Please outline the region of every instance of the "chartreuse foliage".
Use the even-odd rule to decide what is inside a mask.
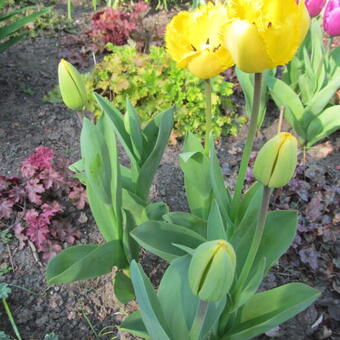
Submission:
[[[40,8],[37,6],[30,6],[28,7],[22,8],[0,15],[0,53],[4,51],[25,37],[25,33],[21,32],[21,29],[27,24],[33,21],[40,16],[46,13],[52,9],[52,7],[49,7],[38,10],[28,15],[24,15],[25,12]],[[4,0],[0,0],[0,12],[3,8],[4,4]],[[14,16],[15,20],[11,20]]]
[[[99,95],[94,94],[103,113],[95,124],[84,118],[81,136],[81,159],[70,167],[76,172],[76,176],[85,184],[90,207],[98,227],[105,241],[102,245],[81,245],[69,248],[63,251],[49,262],[47,273],[47,279],[50,284],[57,283],[66,283],[96,277],[110,272],[113,266],[126,270],[130,261],[137,258],[139,253],[139,247],[129,234],[135,226],[149,219],[158,220],[164,214],[168,212],[167,206],[162,202],[150,204],[148,200],[149,191],[156,171],[169,138],[173,122],[173,110],[169,109],[157,115],[142,129],[138,116],[130,102],[126,101],[126,111],[124,116],[107,100]],[[126,302],[133,297],[132,287],[129,281],[128,272],[124,274],[119,273],[115,283],[117,296]],[[123,166],[119,161],[116,139],[116,135],[123,146],[130,161],[130,167]]]
[[[288,122],[294,129],[296,133],[300,138],[301,144],[307,147],[311,147],[316,143],[326,137],[340,128],[340,105],[335,105],[331,104],[332,98],[340,86],[340,46],[330,51],[324,49],[322,32],[319,23],[315,20],[313,20],[310,32],[295,58],[288,65],[283,76],[283,80],[272,77],[268,82],[269,89],[274,100],[277,105],[285,107],[285,117]]]
[[[146,122],[155,115],[158,110],[165,110],[171,106],[176,106],[174,130],[179,135],[185,135],[186,131],[190,131],[199,135],[203,135],[205,130],[204,109],[205,111],[203,85],[201,81],[187,70],[178,68],[167,54],[164,48],[152,47],[149,54],[138,53],[135,48],[128,46],[107,46],[112,53],[106,56],[102,62],[96,65],[95,69],[87,76],[87,87],[89,92],[95,91],[108,98],[113,99],[115,105],[119,110],[123,110],[127,96],[134,106],[138,106],[139,116],[142,122]],[[229,96],[233,93],[233,84],[226,81],[220,76],[216,76],[212,81],[213,95],[212,99],[213,119],[213,129],[215,137],[228,134],[236,135],[239,126],[243,124],[245,119],[240,117],[233,111]],[[94,112],[98,116],[101,111],[95,98],[90,99],[89,111]]]

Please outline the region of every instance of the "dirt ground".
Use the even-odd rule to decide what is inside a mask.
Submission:
[[[76,161],[79,156],[79,138],[80,128],[76,116],[61,104],[52,104],[41,101],[43,97],[57,82],[57,66],[60,56],[60,42],[62,37],[59,35],[28,40],[11,48],[0,56],[0,176],[18,175],[18,165],[40,145],[48,146],[71,161]],[[12,266],[14,270],[4,275],[5,281],[12,284],[12,293],[8,301],[20,332],[24,340],[41,340],[46,333],[53,332],[58,335],[60,340],[83,339],[110,339],[115,335],[121,339],[133,339],[130,336],[118,333],[116,328],[128,313],[136,309],[136,304],[122,305],[114,298],[110,274],[98,279],[66,285],[47,286],[45,279],[45,264],[38,259],[30,246],[18,251],[16,240],[7,245],[0,242],[0,264],[7,264]],[[317,339],[340,339],[340,296],[339,277],[336,277],[336,271],[339,267],[339,245],[334,224],[334,238],[326,248],[319,241],[314,245],[319,251],[320,268],[329,267],[332,261],[335,269],[328,277],[322,269],[313,270],[307,265],[300,262],[292,248],[280,261],[268,275],[263,288],[271,288],[284,283],[298,281],[307,283],[322,291],[322,296],[315,304],[292,320],[258,339],[266,339],[277,337],[288,340]],[[164,156],[152,190],[152,201],[165,201],[172,210],[187,210],[183,185],[183,178],[177,160],[182,145],[168,147]],[[327,178],[329,186],[337,186],[339,182],[339,141],[334,136],[330,141],[319,145],[310,152],[310,160],[336,174]],[[218,152],[224,174],[230,181],[239,161],[246,129],[239,136],[222,139],[218,146]],[[149,254],[145,254],[142,261],[146,270],[156,283],[165,267],[164,262]],[[85,210],[90,222],[77,225],[82,230],[84,237],[80,243],[94,243],[102,241],[90,216],[90,210]],[[11,329],[4,310],[0,307],[1,329],[11,334]],[[264,135],[259,136],[256,144],[260,145],[276,128],[270,125]],[[103,336],[98,333],[107,325],[113,333]]]

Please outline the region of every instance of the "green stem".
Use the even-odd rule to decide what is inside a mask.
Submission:
[[[7,299],[2,299],[2,300],[4,307],[4,308],[9,319],[12,327],[16,336],[18,340],[22,340],[22,339],[19,333],[18,329],[16,325],[12,314],[9,306],[6,300]]]
[[[238,211],[243,187],[246,173],[250,156],[252,150],[254,139],[256,134],[258,117],[259,112],[261,95],[262,77],[262,73],[255,73],[254,91],[253,98],[253,102],[252,113],[250,121],[249,129],[247,137],[245,146],[244,146],[242,158],[239,171],[235,188],[235,192],[232,200],[231,209],[231,215],[234,220],[237,215]]]
[[[212,108],[211,99],[212,89],[210,79],[204,80],[205,84],[205,99],[206,103],[205,114],[206,125],[205,140],[205,148],[208,153],[209,151],[209,140],[210,134],[212,127]]]
[[[255,232],[247,257],[236,286],[237,291],[236,296],[236,304],[240,293],[242,291],[247,280],[251,269],[253,265],[257,252],[261,242],[264,230],[265,224],[269,203],[271,192],[271,188],[264,186],[262,199],[260,211],[257,223]]]
[[[69,21],[71,22],[72,20],[72,5],[71,0],[68,0],[67,3],[67,16]]]
[[[323,64],[324,64],[326,57],[328,57],[329,54],[331,50],[331,48],[333,41],[333,37],[329,37],[324,53],[319,63],[316,74],[317,81],[320,76]]]
[[[203,324],[205,320],[208,308],[208,304],[210,304],[206,301],[200,300],[196,313],[195,318],[193,322],[192,327],[190,331],[190,340],[196,340],[200,339],[200,335],[202,330]]]

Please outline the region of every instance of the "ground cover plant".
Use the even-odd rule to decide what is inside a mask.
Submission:
[[[17,294],[10,295],[8,301],[19,331],[26,338],[44,338],[35,325],[49,332],[54,331],[66,340],[77,328],[77,336],[101,339],[109,336],[135,338],[122,333],[127,332],[143,338],[165,339],[247,339],[262,334],[260,340],[278,336],[301,339],[308,337],[319,339],[337,337],[336,291],[338,282],[335,276],[337,265],[335,245],[336,203],[336,166],[332,157],[316,164],[309,159],[315,150],[332,154],[334,138],[311,149],[298,151],[302,143],[286,130],[291,129],[285,122],[266,128],[279,114],[266,104],[271,93],[283,114],[282,105],[289,113],[289,100],[278,101],[270,86],[281,77],[281,70],[267,70],[274,66],[287,63],[303,40],[303,33],[308,26],[304,4],[292,1],[281,22],[265,1],[255,21],[248,2],[239,1],[228,4],[228,12],[236,17],[225,23],[225,7],[206,5],[193,12],[180,12],[168,26],[166,38],[168,52],[177,63],[174,67],[197,80],[197,88],[201,93],[202,116],[201,133],[187,131],[184,142],[165,151],[176,110],[166,107],[150,121],[143,122],[140,118],[141,106],[126,98],[119,108],[112,97],[86,90],[83,77],[64,59],[59,64],[59,82],[61,95],[66,105],[76,112],[80,121],[70,126],[73,117],[58,105],[52,107],[59,115],[51,114],[51,104],[42,104],[51,117],[46,120],[43,113],[37,109],[41,131],[51,135],[54,145],[63,148],[65,132],[73,136],[71,149],[66,152],[75,162],[70,167],[80,188],[86,187],[89,205],[99,230],[87,229],[75,247],[69,247],[51,260],[48,266],[47,279],[51,285],[44,292],[28,293],[32,311],[27,317],[21,310],[22,294],[11,280],[18,277],[22,271],[18,260],[27,249],[16,251],[7,228],[0,236],[1,259],[0,270],[6,275],[0,279],[10,283]],[[243,154],[239,148],[243,146],[242,136],[217,140],[211,120],[215,77],[232,64],[236,64],[239,81],[245,93],[246,113],[250,120]],[[292,18],[299,19],[295,31],[300,33],[299,40],[270,39],[291,28]],[[316,116],[335,105],[328,95],[318,95],[320,110],[311,112]],[[92,96],[101,112],[96,119],[85,109]],[[25,273],[25,283],[36,280],[36,272],[33,267]],[[14,335],[10,322],[4,313],[4,332]],[[256,34],[261,34],[274,44],[265,49]],[[106,273],[110,274],[87,282],[77,282],[70,285],[55,285],[95,277]],[[277,326],[308,306],[307,310],[288,324]],[[22,205],[14,206],[10,221],[21,213]],[[243,31],[239,28],[250,28],[235,41],[227,38]],[[285,50],[276,46],[281,43],[290,51],[284,60],[279,57]],[[8,186],[1,195],[8,202],[12,187]],[[77,151],[78,130],[81,126],[80,156]],[[32,203],[34,209],[43,214],[42,204]],[[91,310],[98,311],[105,323],[97,322],[98,314],[93,315]],[[295,89],[302,106],[309,107],[301,98],[299,90]],[[197,27],[191,35],[183,34],[188,28]],[[57,134],[50,124],[62,127]],[[115,274],[113,297],[111,272]],[[250,50],[248,42],[249,34],[254,44]],[[304,325],[296,326],[303,318],[308,318]],[[39,313],[48,315],[49,321],[40,317]],[[268,26],[259,14],[271,21]],[[178,155],[180,170],[174,164]],[[120,306],[115,297],[128,305]],[[29,255],[26,251],[25,260],[29,266]],[[49,307],[40,309],[43,300]],[[39,156],[50,154],[46,148]],[[237,93],[232,100],[242,100]],[[326,136],[335,130],[325,129]],[[248,57],[255,53],[263,58]],[[116,306],[106,311],[108,304]],[[52,219],[63,217],[57,213]]]

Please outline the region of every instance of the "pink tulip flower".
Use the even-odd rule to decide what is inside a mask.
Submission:
[[[324,6],[326,2],[326,0],[306,0],[305,3],[306,6],[311,17],[315,17],[315,16],[319,15]]]
[[[331,36],[339,36],[340,34],[340,0],[329,0],[325,10],[323,21],[323,25],[325,32],[326,32]]]

